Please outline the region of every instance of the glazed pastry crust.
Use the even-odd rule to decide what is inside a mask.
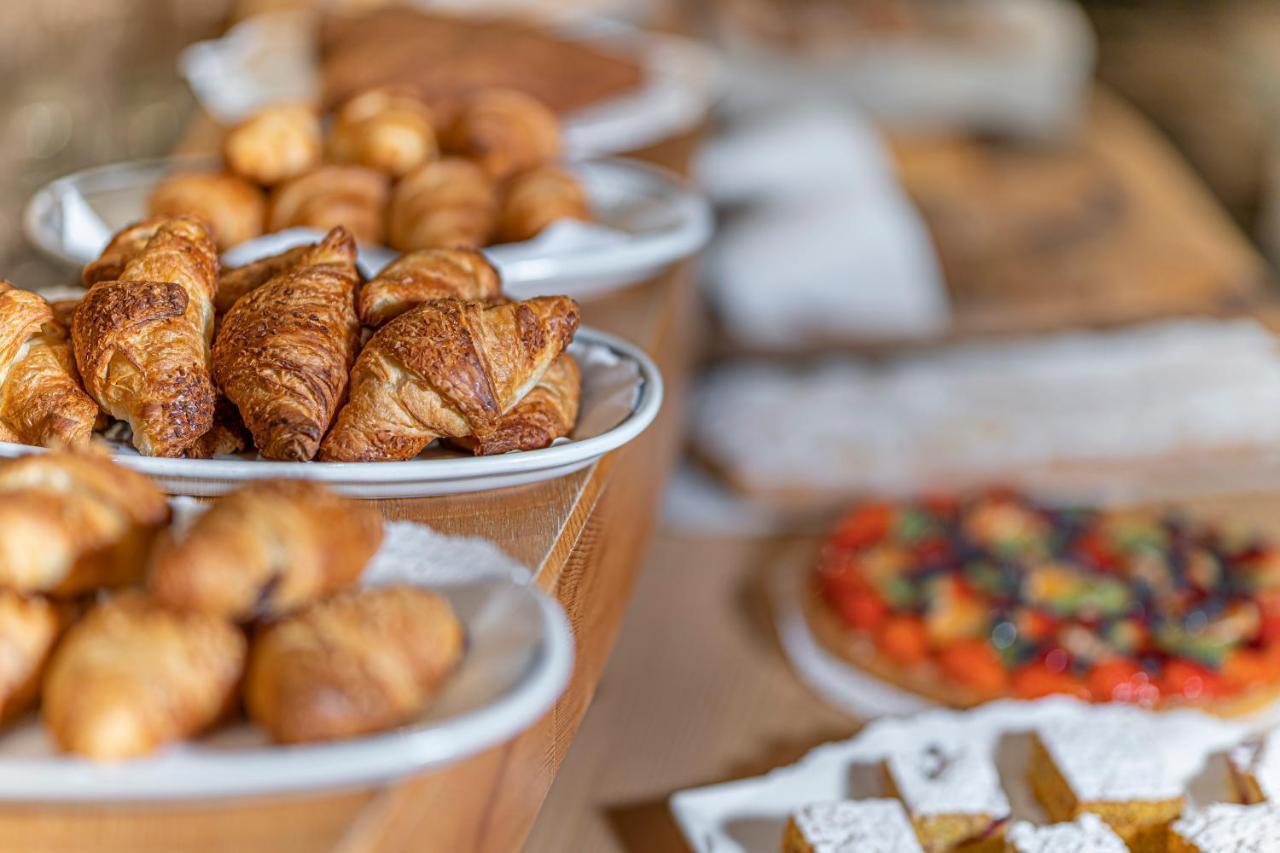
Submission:
[[[335,162],[356,164],[379,170],[398,178],[436,157],[438,151],[431,109],[408,89],[380,88],[365,92],[346,102],[336,113],[328,142],[329,157]]]
[[[260,453],[267,459],[305,461],[313,458],[347,387],[349,372],[359,345],[359,324],[355,309],[355,295],[359,280],[355,265],[355,246],[350,234],[338,227],[304,256],[296,268],[243,296],[223,319],[214,350],[214,373],[219,387],[238,409]]]
[[[393,190],[387,215],[388,238],[392,247],[404,252],[433,248],[477,248],[488,243],[495,227],[498,210],[496,184],[480,167],[464,159],[446,158],[426,165],[403,178]]]
[[[227,167],[233,172],[259,184],[271,186],[306,173],[319,165],[322,158],[322,132],[319,118],[314,108],[298,103],[281,103],[264,108],[231,129],[224,140],[223,155]]]
[[[264,630],[252,649],[245,691],[247,712],[280,743],[294,743],[337,739],[381,730],[412,721],[427,705],[462,658],[463,630],[447,601],[435,593],[417,587],[403,586],[364,590],[334,597]]]
[[[17,289],[0,280],[0,440],[48,447],[81,445],[89,441],[98,415],[98,406],[82,390],[65,331],[57,322],[49,305],[37,294]]]
[[[498,222],[496,241],[501,243],[526,241],[535,237],[554,222],[565,219],[588,221],[591,217],[588,200],[583,187],[574,175],[564,168],[549,165],[537,167],[517,175],[508,182]]]
[[[558,159],[562,146],[558,119],[552,111],[536,99],[519,91],[507,89],[489,89],[472,94],[463,100],[442,138],[443,147],[448,152],[474,161],[493,177],[500,180],[520,172]]]
[[[327,165],[302,175],[276,187],[271,196],[267,231],[274,232],[293,227],[306,227],[326,231],[336,227],[344,227],[361,243],[382,243],[384,215],[389,189],[389,181],[385,174],[365,167],[349,165]]]
[[[186,215],[197,217],[209,224],[219,250],[225,250],[263,234],[266,216],[266,195],[257,185],[233,173],[178,173],[165,178],[156,185],[148,201],[149,213],[152,217],[172,217]]]
[[[513,408],[499,419],[492,429],[482,434],[455,440],[454,443],[479,455],[497,455],[513,451],[540,449],[550,446],[555,439],[569,435],[576,424],[579,408],[581,385],[580,369],[575,359],[566,352],[556,359],[529,393]]]
[[[362,351],[352,371],[350,396],[321,448],[320,459],[328,461],[387,461],[412,459],[437,437],[460,437],[489,431],[538,381],[569,343],[578,325],[578,306],[568,297],[541,297],[527,301],[493,306],[450,300],[433,301],[408,311],[378,331]]]
[[[96,606],[67,635],[55,653],[44,682],[43,719],[50,734],[62,749],[96,760],[111,761],[144,755],[167,743],[194,736],[215,723],[231,707],[244,666],[246,642],[240,630],[229,622],[209,615],[165,609],[148,600],[143,593],[131,591]]]
[[[320,484],[301,480],[257,482],[229,494],[198,518],[186,533],[169,533],[161,538],[152,560],[148,584],[154,599],[169,607],[208,613],[240,621],[281,616],[354,584],[381,543],[383,527],[381,515],[371,504],[341,498]]]
[[[134,259],[144,249],[161,225],[168,221],[166,217],[151,217],[127,227],[117,232],[99,257],[85,266],[82,273],[82,280],[85,287],[90,288],[99,282],[114,281],[119,279],[128,263]]]
[[[498,272],[480,252],[468,249],[430,249],[407,253],[389,265],[361,288],[358,300],[358,313],[364,326],[376,329],[418,304],[442,298],[455,298],[467,301],[490,303],[501,299],[501,280]]]
[[[178,457],[211,428],[215,399],[209,368],[214,315],[213,300],[218,274],[217,255],[208,231],[198,220],[182,216],[162,224],[145,248],[123,270],[120,281],[95,284],[73,314],[72,343],[86,392],[111,416],[130,423],[135,447],[146,456]]]
[[[151,545],[159,529],[168,521],[170,512],[165,496],[146,476],[117,465],[98,453],[53,453],[22,457],[0,466],[0,565],[0,586],[17,591],[73,595],[101,587],[119,586],[140,580]]]
[[[231,309],[241,297],[259,287],[278,275],[293,269],[312,247],[311,245],[301,245],[238,267],[225,270],[221,274],[215,300],[216,315],[221,316]]]
[[[70,621],[73,608],[64,604],[58,604],[39,596],[27,596],[8,590],[0,590],[0,724],[7,724],[24,713],[34,705],[39,693],[40,680],[51,652],[59,637]]]

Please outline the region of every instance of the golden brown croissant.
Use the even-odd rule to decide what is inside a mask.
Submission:
[[[558,159],[561,151],[561,139],[558,119],[552,111],[533,97],[518,91],[506,89],[489,89],[472,94],[463,100],[442,138],[442,145],[449,153],[465,157],[477,163],[496,179],[502,179],[521,171]]]
[[[121,594],[92,608],[82,621],[71,628],[53,656],[45,678],[42,715],[47,729],[61,748],[97,760],[117,760],[144,755],[169,742],[193,736],[213,724],[231,708],[243,670],[246,650],[246,638],[234,624],[207,614],[167,610],[137,591]]]
[[[268,459],[304,461],[313,458],[347,387],[350,369],[358,348],[360,328],[355,309],[355,293],[359,282],[354,241],[346,231],[337,227],[319,244],[308,251],[294,269],[243,296],[223,318],[214,350],[214,374],[220,390],[236,405],[260,453]]]
[[[386,174],[360,166],[329,165],[323,166],[280,185],[272,192],[267,230],[273,232],[293,227],[307,227],[326,231],[335,227],[344,227],[361,243],[378,243],[382,241],[384,213],[387,202],[389,182]]]
[[[28,596],[7,590],[0,590],[0,723],[8,723],[29,709],[38,697],[40,682],[49,656],[62,632],[69,623],[73,608],[66,604],[58,604],[39,596]]]
[[[398,178],[436,157],[437,147],[431,109],[409,89],[381,88],[364,92],[347,101],[336,113],[329,139],[329,155],[333,161],[361,165],[380,170]]]
[[[539,381],[545,371],[571,340],[578,324],[578,307],[569,297],[541,297],[531,300],[487,307],[479,303],[443,300],[426,303],[401,315],[376,333],[361,352],[352,371],[350,396],[321,447],[320,458],[327,461],[384,461],[412,459],[437,437],[459,437],[487,432]]]
[[[0,440],[45,446],[73,446],[85,443],[90,439],[98,413],[98,406],[82,390],[64,329],[57,323],[49,305],[37,294],[17,289],[0,279]]]
[[[240,452],[250,445],[250,435],[236,407],[224,396],[218,395],[215,406],[213,425],[201,438],[186,450],[185,457],[193,459],[206,459]]]
[[[73,315],[72,339],[78,367],[86,390],[108,414],[131,425],[134,445],[145,456],[179,457],[212,426],[215,398],[209,367],[214,316],[213,299],[218,277],[218,256],[206,227],[196,219],[178,216],[162,225],[144,248],[121,272],[121,281],[97,283],[83,299]]]
[[[400,586],[349,592],[319,603],[268,628],[254,642],[245,687],[246,706],[252,719],[264,726],[277,742],[290,743],[338,739],[406,724],[420,714],[458,664],[463,650],[463,630],[446,599],[419,587]]]
[[[165,496],[146,476],[117,465],[100,454],[56,452],[22,457],[0,466],[0,577],[0,586],[19,591],[72,595],[98,588],[128,584],[140,579],[154,537],[170,516]]]
[[[564,219],[590,220],[589,205],[585,191],[576,177],[564,168],[547,165],[528,170],[511,178],[507,185],[498,221],[496,241],[504,243],[525,241],[533,238],[553,222]]]
[[[302,258],[314,246],[308,244],[293,247],[277,254],[230,269],[224,269],[220,277],[215,300],[215,311],[220,316],[228,312],[239,298],[277,276],[294,268]]]
[[[163,536],[152,558],[148,587],[156,600],[169,607],[197,610],[241,621],[262,617],[279,617],[354,584],[382,541],[382,517],[372,505],[339,497],[319,483],[297,480],[254,482],[219,500],[184,533]]]
[[[262,235],[266,216],[266,195],[258,186],[235,174],[190,172],[171,175],[160,181],[153,190],[148,201],[150,216],[170,217],[188,215],[199,218],[209,224],[219,250],[223,250]]]
[[[447,158],[427,164],[404,177],[394,188],[387,214],[387,228],[390,245],[403,252],[432,248],[475,248],[488,243],[496,221],[498,202],[495,184],[481,168],[468,161],[456,158]]]
[[[142,251],[161,225],[168,221],[166,217],[152,217],[128,226],[115,234],[99,257],[85,266],[82,273],[83,284],[87,289],[100,282],[118,280],[127,264],[135,258]]]
[[[257,183],[270,186],[306,173],[320,164],[322,157],[322,132],[319,118],[314,108],[298,103],[283,103],[265,107],[231,129],[224,140],[223,153],[225,163],[231,171]]]
[[[546,371],[538,383],[508,412],[500,418],[492,429],[481,434],[456,440],[452,442],[478,455],[496,455],[512,451],[540,449],[550,446],[555,439],[569,435],[577,421],[580,395],[580,371],[576,361],[567,352],[561,354]]]
[[[358,313],[364,326],[376,329],[418,304],[436,299],[453,297],[465,301],[492,302],[501,298],[501,280],[498,272],[481,252],[468,249],[428,249],[406,254],[390,264],[361,288],[358,299]]]

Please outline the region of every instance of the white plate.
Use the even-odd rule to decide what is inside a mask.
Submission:
[[[557,293],[584,299],[650,278],[671,264],[700,250],[711,236],[714,221],[705,198],[677,176],[656,167],[627,160],[613,159],[574,163],[570,168],[580,177],[589,196],[596,222],[561,221],[529,242],[493,246],[485,250],[500,271],[507,291],[518,298]],[[212,158],[166,158],[113,164],[72,173],[45,185],[31,197],[22,216],[27,239],[51,257],[79,266],[97,258],[114,232],[147,216],[147,199],[156,182],[175,169],[213,168],[218,164]],[[317,238],[318,231],[292,229],[240,244],[225,255],[227,265],[238,265]],[[361,269],[371,276],[399,254],[383,246],[360,246]]]
[[[582,366],[583,387],[578,426],[572,437],[544,449],[478,457],[429,449],[419,458],[405,462],[349,463],[261,461],[255,457],[233,456],[210,459],[169,459],[144,456],[116,441],[116,461],[150,476],[170,494],[200,496],[220,495],[247,481],[274,478],[301,478],[323,482],[340,493],[357,498],[407,498],[478,492],[542,481],[574,472],[634,439],[653,421],[662,403],[663,385],[657,366],[639,348],[612,335],[581,328],[569,349]],[[38,448],[0,441],[0,459],[42,451]]]
[[[568,620],[558,602],[520,579],[528,574],[487,541],[445,536],[418,524],[390,521],[382,550],[366,572],[365,586],[405,581],[431,587],[448,598],[466,629],[467,647],[461,666],[419,721],[392,731],[338,742],[284,747],[271,745],[262,731],[246,722],[222,728],[202,739],[179,744],[153,756],[115,764],[98,764],[56,752],[34,714],[0,736],[0,801],[116,802],[252,796],[370,784],[456,762],[518,735],[543,716],[563,692],[573,669],[574,643]],[[475,568],[470,580],[461,580],[460,562]]]

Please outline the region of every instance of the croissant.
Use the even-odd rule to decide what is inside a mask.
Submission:
[[[536,385],[508,412],[500,418],[492,429],[478,435],[453,440],[452,442],[479,455],[496,455],[518,450],[540,449],[550,446],[555,439],[569,435],[576,423],[579,407],[580,389],[580,371],[576,361],[567,352],[561,354],[550,366]]]
[[[234,624],[207,614],[173,611],[160,607],[139,592],[124,593],[92,608],[82,621],[71,628],[53,656],[45,678],[42,714],[47,729],[62,749],[97,760],[112,761],[144,755],[169,742],[193,736],[212,725],[232,707],[246,656],[246,639]]]
[[[264,630],[252,650],[245,687],[246,707],[251,718],[263,726],[278,743],[293,743],[338,739],[406,724],[420,714],[458,664],[463,652],[463,630],[446,599],[418,587],[398,586],[350,592],[322,602]]]
[[[360,166],[324,166],[280,185],[272,192],[267,230],[273,232],[293,227],[307,227],[326,231],[335,227],[344,227],[361,243],[378,243],[382,241],[384,212],[387,202],[389,182],[387,176],[380,172]]]
[[[491,236],[496,220],[498,205],[495,185],[482,169],[466,160],[447,158],[427,164],[404,177],[393,190],[387,214],[388,239],[392,247],[403,252],[442,247],[460,247],[473,248],[485,245]]]
[[[41,677],[56,642],[70,620],[73,609],[64,604],[58,604],[39,596],[27,596],[8,590],[0,590],[0,723],[9,723],[33,706],[38,696]]]
[[[336,112],[329,140],[329,155],[334,162],[353,163],[386,172],[396,178],[437,157],[437,146],[431,111],[424,102],[410,91],[392,88],[380,88],[365,92],[350,99]]]
[[[442,136],[442,145],[448,152],[474,161],[496,179],[502,179],[521,171],[559,159],[561,149],[561,134],[557,117],[549,108],[536,99],[519,91],[504,89],[489,89],[474,93],[463,100]]]
[[[280,274],[291,270],[313,246],[309,244],[293,247],[275,255],[270,256],[230,269],[224,269],[220,277],[215,300],[215,311],[219,317],[228,312],[238,299]]]
[[[47,592],[59,595],[73,595],[97,588],[131,583],[141,578],[146,558],[157,532],[169,519],[169,508],[163,493],[144,475],[122,467],[97,454],[56,452],[22,457],[0,466],[0,577],[0,587],[25,592]]]
[[[213,352],[214,375],[220,389],[236,405],[260,453],[268,459],[304,461],[313,458],[347,386],[349,371],[358,349],[360,329],[355,309],[355,293],[359,282],[354,241],[344,229],[336,228],[302,257],[296,268],[243,296],[224,317]]]
[[[127,227],[116,233],[98,258],[86,265],[82,273],[82,280],[85,287],[89,288],[100,282],[119,280],[126,265],[142,251],[162,224],[168,221],[165,217],[152,217]]]
[[[169,607],[198,610],[240,621],[281,616],[354,584],[382,541],[382,517],[372,505],[341,498],[318,483],[301,480],[255,482],[219,500],[183,534],[166,534],[157,547],[150,567],[149,588],[156,600]]]
[[[146,456],[179,457],[212,426],[215,397],[209,371],[210,345],[214,322],[213,297],[217,283],[218,259],[210,234],[198,220],[180,216],[163,224],[144,248],[122,271],[120,281],[95,284],[73,314],[72,339],[78,367],[86,390],[110,416],[129,422],[135,447]]]
[[[320,451],[320,459],[328,461],[380,461],[412,459],[437,437],[458,437],[485,433],[537,383],[548,367],[569,343],[578,326],[578,307],[569,297],[541,297],[531,300],[488,307],[451,299],[426,303],[405,313],[375,333],[359,356],[352,371],[350,393]]]
[[[498,272],[481,252],[468,249],[428,249],[406,254],[389,265],[361,288],[357,305],[361,321],[366,327],[378,328],[418,304],[436,299],[453,297],[465,301],[492,302],[501,298],[501,280]]]
[[[87,442],[90,438],[98,415],[98,406],[82,391],[65,331],[57,322],[49,305],[37,294],[15,288],[7,282],[0,280],[0,440],[47,447],[57,445],[73,446]]]
[[[148,201],[149,215],[164,217],[191,215],[209,223],[218,249],[223,250],[262,235],[266,216],[266,195],[258,186],[234,173],[176,173],[160,181],[153,190]]]
[[[588,199],[582,185],[572,173],[558,166],[547,165],[534,168],[516,175],[508,182],[498,220],[496,241],[502,243],[526,241],[535,237],[553,222],[564,219],[590,220]]]
[[[237,409],[225,396],[219,395],[216,400],[212,428],[186,450],[185,458],[206,459],[240,452],[250,445],[250,436]]]
[[[283,103],[265,107],[231,129],[223,142],[223,158],[229,170],[259,184],[271,186],[306,173],[319,165],[322,158],[322,132],[319,118],[315,110],[305,104]]]

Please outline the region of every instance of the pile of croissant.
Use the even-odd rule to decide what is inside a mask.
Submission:
[[[29,455],[0,465],[0,719],[8,724],[39,702],[44,725],[59,748],[97,760],[117,760],[146,754],[168,743],[195,736],[236,713],[239,706],[278,743],[334,740],[403,725],[418,717],[456,669],[463,655],[464,631],[445,598],[412,585],[356,588],[362,572],[382,541],[383,521],[373,506],[339,498],[317,483],[295,480],[258,482],[222,498],[184,527],[170,526],[170,507],[150,480],[93,451]]]
[[[341,226],[321,241],[222,272],[208,227],[191,217],[150,219],[121,231],[83,274],[88,293],[77,303],[48,305],[40,296],[0,284],[0,439],[42,446],[78,446],[88,440],[105,415],[127,424],[133,445],[144,456],[205,458],[254,446],[263,458],[288,461],[391,461],[412,459],[438,438],[480,455],[544,447],[570,433],[576,421],[580,391],[579,367],[565,350],[578,328],[578,307],[566,296],[513,301],[503,297],[499,275],[478,251],[462,249],[425,250],[404,255],[366,283],[356,268],[356,244]]]
[[[433,248],[477,247],[532,239],[555,220],[591,218],[587,196],[574,175],[556,163],[561,153],[561,133],[557,116],[537,100],[514,90],[482,90],[453,103],[430,105],[407,89],[379,88],[354,96],[336,111],[326,136],[318,112],[304,104],[288,103],[267,106],[228,131],[223,148],[223,172],[179,172],[159,182],[149,200],[150,215],[195,215],[211,223],[220,250],[263,234],[300,226],[324,230],[344,225],[360,243],[389,245],[402,252]]]

